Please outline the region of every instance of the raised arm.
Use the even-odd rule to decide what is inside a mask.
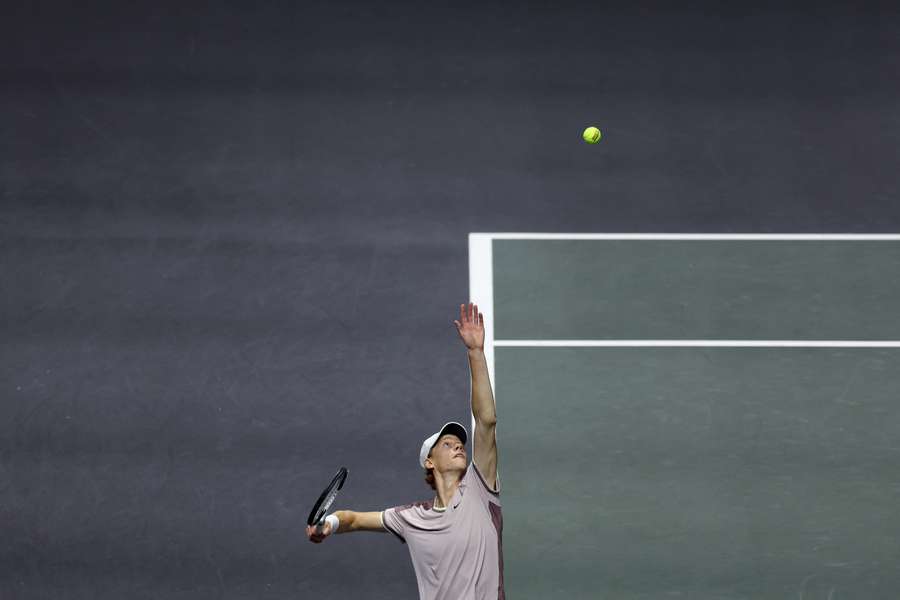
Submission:
[[[471,373],[471,398],[472,410],[476,425],[474,435],[473,460],[491,488],[496,490],[497,452],[495,431],[497,422],[496,411],[484,350],[484,315],[478,312],[476,303],[468,306],[460,304],[460,319],[454,322],[460,337],[466,345]]]
[[[310,541],[314,543],[320,543],[326,538],[331,535],[356,531],[370,531],[387,532],[388,530],[384,528],[383,524],[381,511],[369,512],[358,512],[347,510],[342,510],[332,513],[336,515],[339,521],[339,526],[336,532],[331,531],[331,524],[326,522],[322,533],[316,533],[314,526],[307,526],[306,532]]]

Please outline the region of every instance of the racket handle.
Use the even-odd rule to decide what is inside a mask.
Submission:
[[[339,526],[339,520],[335,513],[319,520],[316,525],[316,530],[315,528],[317,534],[322,534],[324,530],[325,523],[328,522],[332,525],[330,534],[336,534]]]
[[[316,530],[317,534],[321,534],[324,533],[325,526],[327,521],[327,517],[323,517],[317,524],[316,526]],[[331,534],[335,533],[335,531],[333,527],[332,528]]]

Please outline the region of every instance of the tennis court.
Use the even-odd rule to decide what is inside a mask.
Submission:
[[[900,585],[897,505],[900,500],[900,410],[896,390],[900,388],[900,321],[896,309],[900,240],[897,236],[678,235],[586,235],[470,234],[470,294],[485,311],[499,423],[500,475],[504,485],[505,566],[510,598],[620,598],[895,598]]]
[[[159,3],[22,2],[5,5],[0,96],[0,254],[5,284],[0,300],[0,600],[900,600],[900,279],[900,4],[826,3],[374,2],[277,2]]]

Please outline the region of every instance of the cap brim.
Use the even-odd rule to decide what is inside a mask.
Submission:
[[[464,427],[460,424],[456,422],[451,422],[446,424],[441,430],[438,436],[438,439],[447,434],[451,434],[457,436],[465,446],[467,439],[467,433]]]

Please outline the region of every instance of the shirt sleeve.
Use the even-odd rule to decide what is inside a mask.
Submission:
[[[381,513],[383,526],[388,531],[394,534],[402,543],[406,543],[405,538],[405,534],[406,524],[402,517],[397,512],[396,507],[386,509]]]
[[[499,472],[496,476],[496,490],[490,488],[474,461],[470,464],[473,468],[474,476],[470,478],[474,481],[474,485],[478,486],[482,491],[496,498],[500,496],[500,483]]]

